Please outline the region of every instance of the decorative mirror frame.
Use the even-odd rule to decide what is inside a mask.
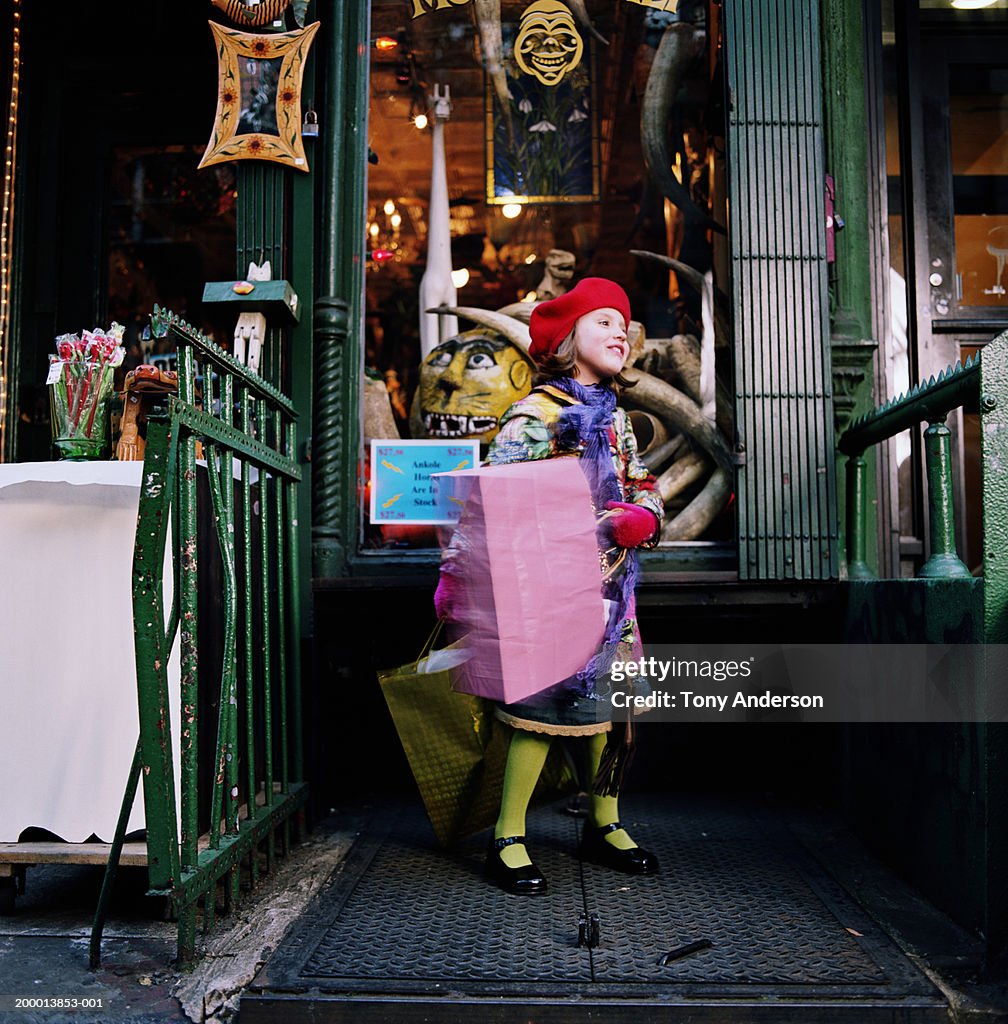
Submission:
[[[309,171],[302,139],[301,87],[305,60],[320,23],[315,22],[298,31],[279,33],[248,33],[226,27],[211,21],[210,26],[214,37],[218,58],[218,101],[212,134],[198,168],[233,160],[252,159],[277,162],[305,172]],[[275,108],[277,134],[249,132],[238,134],[242,105],[240,60],[282,60],[276,85]]]

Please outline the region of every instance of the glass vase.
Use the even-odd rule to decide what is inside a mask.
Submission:
[[[107,456],[109,447],[109,405],[113,390],[114,368],[105,363],[76,360],[50,364],[50,405],[54,444],[62,459],[77,461],[100,459]]]

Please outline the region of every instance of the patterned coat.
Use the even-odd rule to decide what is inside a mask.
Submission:
[[[578,453],[578,447],[565,447],[555,428],[559,416],[564,406],[574,404],[574,399],[563,392],[548,385],[540,385],[527,396],[512,405],[502,418],[499,431],[489,449],[486,464],[491,465],[537,460]],[[614,470],[625,501],[647,507],[661,522],[664,512],[662,498],[655,488],[655,478],[639,458],[632,428],[625,410],[618,407],[614,410],[609,440]],[[657,537],[642,547],[654,547],[657,543]]]

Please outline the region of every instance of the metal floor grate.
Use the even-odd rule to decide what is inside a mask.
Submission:
[[[576,840],[575,819],[555,814],[537,817],[535,857],[550,881],[551,893],[545,898],[522,899],[508,896],[487,884],[482,875],[485,840],[467,843],[465,854],[447,856],[434,847],[423,817],[411,815],[382,841],[366,841],[362,852],[374,842],[373,857],[336,917],[299,973],[306,978],[341,978],[479,980],[507,980],[517,977],[544,982],[591,981],[591,959],[575,945],[577,912],[583,903],[578,862],[569,854]]]
[[[712,802],[626,799],[623,818],[639,843],[657,852],[663,871],[655,878],[634,878],[578,861],[575,856],[580,821],[553,807],[530,813],[527,829],[531,853],[550,881],[548,897],[512,898],[482,878],[485,833],[448,854],[438,849],[420,809],[381,814],[360,836],[342,867],[256,979],[252,993],[270,992],[393,996],[450,994],[473,997],[664,999],[673,998],[816,999],[945,1007],[937,992],[859,906],[823,872],[785,828],[746,809]],[[592,950],[577,947],[578,915],[597,912],[601,923],[601,945]],[[711,946],[662,967],[666,953],[704,939]]]

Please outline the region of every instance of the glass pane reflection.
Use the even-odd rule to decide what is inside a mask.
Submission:
[[[1008,306],[1008,136],[1008,67],[952,65],[949,70],[949,91],[955,247],[960,303],[966,306]]]

